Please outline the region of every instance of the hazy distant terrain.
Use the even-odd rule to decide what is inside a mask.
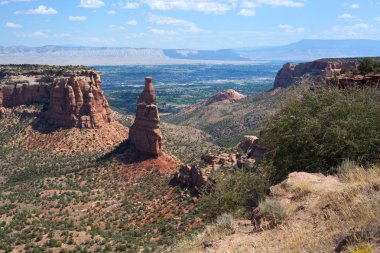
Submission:
[[[0,64],[21,64],[26,63],[31,64],[88,65],[122,65],[153,64],[157,65],[166,64],[215,63],[246,63],[260,61],[306,61],[329,57],[347,57],[370,56],[380,56],[380,41],[374,40],[304,40],[298,42],[283,46],[263,48],[259,49],[235,49],[213,50],[179,49],[138,48],[118,47],[88,47],[54,46],[32,47],[18,46],[0,47]]]

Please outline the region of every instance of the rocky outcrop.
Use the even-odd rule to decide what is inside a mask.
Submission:
[[[145,77],[145,86],[143,91],[140,95],[137,104],[136,117],[134,123],[130,129],[129,138],[136,148],[139,153],[150,156],[159,156],[162,152],[162,134],[160,128],[160,122],[156,100],[156,94],[153,85],[153,79],[150,77]]]
[[[102,90],[100,78],[99,74],[93,69],[81,66],[53,66],[31,65],[4,65],[0,67],[0,106],[11,108],[22,105],[37,103],[45,103],[49,109],[40,115],[54,126],[68,128],[74,127],[83,128],[98,128],[112,121],[111,112],[110,108]]]
[[[246,154],[248,158],[255,159],[255,160],[259,159],[263,156],[266,151],[266,149],[262,143],[261,143],[259,138],[255,136],[244,136],[243,140],[238,144],[238,148],[242,150],[244,154]]]
[[[198,168],[195,166],[183,165],[182,164],[176,173],[175,173],[173,178],[172,181],[182,186],[183,187],[191,187],[195,189],[199,193],[204,191],[208,178],[211,173],[211,170],[207,168]]]
[[[26,83],[17,83],[15,84],[10,84],[4,85],[0,87],[0,106],[7,107],[8,108],[26,104],[37,103],[41,102],[42,103],[49,101],[49,86],[45,84],[38,85],[38,84],[34,85],[30,85]]]
[[[83,72],[79,75],[55,79],[50,88],[50,94],[48,111],[44,115],[50,123],[56,126],[61,127],[97,128],[112,121],[111,111],[107,101],[102,90],[100,78],[99,74],[93,71]]]
[[[221,92],[219,92],[212,96],[194,105],[185,108],[189,111],[191,111],[203,106],[207,106],[216,103],[229,103],[245,98],[246,96],[232,89],[228,89],[228,90]]]
[[[361,86],[380,87],[380,74],[375,74],[359,75],[355,75],[351,73],[346,74],[340,75],[335,78],[330,78],[328,81],[334,84],[336,84],[337,83],[340,88],[359,87]]]
[[[312,62],[298,63],[286,63],[278,73],[277,73],[274,84],[274,88],[278,88],[280,87],[285,88],[293,84],[296,84],[306,78],[310,79],[312,82],[316,83],[324,81],[328,78],[333,76],[335,72],[338,73],[343,69],[355,68],[359,65],[357,60],[348,60],[338,60],[334,61],[322,60],[317,60]]]

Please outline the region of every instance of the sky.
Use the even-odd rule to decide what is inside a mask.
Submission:
[[[204,49],[249,48],[283,45],[305,39],[380,39],[380,0],[354,0],[350,1],[340,0],[0,0],[0,46],[12,46],[16,45],[33,46],[53,45],[72,46],[93,46],[177,49],[181,48]]]

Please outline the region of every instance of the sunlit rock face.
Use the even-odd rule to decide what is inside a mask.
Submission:
[[[153,80],[150,76],[145,79],[145,86],[143,91],[140,95],[137,104],[136,117],[133,125],[130,130],[129,137],[130,141],[134,144],[138,152],[145,155],[152,156],[159,156],[162,152],[162,134],[160,128],[160,122],[156,100],[156,94],[153,85]]]
[[[49,123],[59,127],[99,128],[112,121],[111,111],[102,89],[99,74],[93,71],[87,71],[74,76],[55,79],[50,88],[50,94],[48,110],[45,115]]]

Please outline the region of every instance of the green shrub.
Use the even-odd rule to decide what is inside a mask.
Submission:
[[[346,159],[362,164],[368,164],[380,161],[380,90],[372,88],[343,90],[331,88],[317,92],[307,91],[301,99],[294,99],[285,104],[283,108],[275,115],[264,123],[264,134],[262,139],[269,150],[262,161],[270,168],[271,180],[278,181],[283,179],[291,172],[296,171],[319,172],[330,172],[329,168],[336,166]]]
[[[206,194],[202,196],[199,202],[201,209],[213,218],[224,213],[232,213],[238,216],[244,214],[247,209],[257,205],[267,186],[266,181],[256,174],[243,170],[231,170],[233,171],[221,172],[214,174],[211,181],[214,181],[210,191]]]
[[[374,72],[378,72],[378,71],[380,67],[380,61],[369,58],[364,58],[360,60],[359,59],[359,63],[358,70],[363,74],[365,74]]]

